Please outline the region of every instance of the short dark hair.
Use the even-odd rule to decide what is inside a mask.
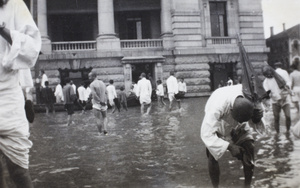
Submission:
[[[49,82],[47,81],[45,81],[45,86],[48,86],[49,84]]]
[[[141,77],[146,77],[146,75],[143,71],[143,73],[141,73]]]
[[[112,84],[115,82],[113,80],[109,80],[109,83]]]
[[[157,83],[160,84],[163,82],[161,80],[157,80]]]

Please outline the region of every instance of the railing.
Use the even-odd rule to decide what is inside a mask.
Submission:
[[[121,40],[121,48],[125,49],[138,48],[161,48],[163,47],[163,43],[161,39],[143,39],[141,40]]]
[[[96,50],[96,41],[77,41],[75,42],[52,42],[52,51],[85,51],[89,51]]]
[[[237,44],[237,39],[233,37],[207,37],[206,39],[206,43],[208,46],[215,45],[224,45],[233,44]]]

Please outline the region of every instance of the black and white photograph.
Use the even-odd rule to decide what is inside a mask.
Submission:
[[[294,0],[6,0],[0,0],[0,188],[291,188],[300,188],[300,0]]]

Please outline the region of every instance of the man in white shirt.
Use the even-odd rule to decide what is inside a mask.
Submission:
[[[254,167],[253,161],[254,159],[254,141],[251,130],[247,122],[250,120],[255,123],[259,122],[262,116],[261,110],[254,109],[254,104],[244,97],[241,84],[230,87],[225,87],[219,88],[212,93],[205,106],[205,114],[201,128],[201,137],[207,149],[207,153],[210,178],[214,187],[218,187],[220,172],[218,161],[228,149],[231,152],[232,156],[242,161],[244,170],[245,182],[245,187],[250,187],[252,179]]]
[[[84,87],[84,83],[80,83],[82,84],[78,87],[77,91],[78,93],[79,103],[82,108],[82,113],[86,112],[85,111],[86,103],[85,91],[86,89]]]
[[[55,89],[55,93],[54,94],[56,98],[56,103],[62,103],[63,99],[64,101],[63,96],[63,92],[61,83],[58,83],[58,84]]]
[[[170,100],[169,106],[169,110],[171,111],[174,101],[177,101],[178,102],[178,106],[180,110],[180,100],[177,100],[175,97],[175,96],[178,92],[179,91],[178,88],[178,83],[176,77],[174,75],[174,71],[171,71],[170,74],[169,78],[166,81],[168,94],[169,102]]]
[[[184,78],[180,78],[178,84],[178,91],[179,91],[177,95],[176,96],[175,95],[176,99],[183,98],[185,94],[187,91],[186,83],[184,82]]]
[[[290,78],[287,72],[281,68],[282,64],[280,62],[276,62],[278,63],[275,63],[276,72],[285,82],[286,86],[282,88],[280,88],[276,80],[276,77],[274,77],[274,71],[271,67],[265,68],[264,67],[263,73],[266,78],[265,79],[263,83],[263,86],[266,91],[271,91],[270,95],[271,97],[272,106],[274,118],[274,126],[277,133],[281,132],[280,131],[279,120],[280,122],[280,113],[282,108],[286,118],[286,131],[289,132],[291,124],[290,106],[290,102],[289,91],[291,83]]]
[[[45,82],[49,80],[48,79],[47,75],[46,75],[44,70],[42,69],[41,71],[41,75],[42,79],[41,80],[41,84],[42,88],[45,88]]]
[[[146,79],[146,74],[144,73],[141,74],[141,79],[138,81],[137,86],[137,92],[136,94],[139,99],[141,106],[141,114],[144,114],[144,108],[147,104],[148,107],[146,113],[147,114],[149,114],[152,106],[151,101],[152,88],[151,83],[150,81]]]
[[[114,113],[116,109],[116,105],[118,104],[115,104],[114,99],[117,99],[117,95],[115,87],[113,84],[114,84],[114,81],[113,80],[109,80],[109,85],[106,87],[107,91],[107,95],[109,103],[112,108],[112,113]],[[118,109],[120,113],[120,109],[118,107]]]

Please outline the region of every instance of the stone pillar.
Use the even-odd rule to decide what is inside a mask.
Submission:
[[[41,48],[42,53],[49,54],[52,52],[51,46],[51,42],[48,35],[47,17],[47,0],[39,0],[37,3],[37,17],[38,27],[40,31],[42,40],[42,50]]]
[[[171,8],[172,4],[172,0],[161,0],[161,36],[163,40],[163,44],[164,48],[169,49],[174,47],[173,37],[172,26]]]
[[[155,76],[156,80],[159,80],[159,78],[162,82],[163,80],[163,74],[162,63],[158,62],[160,63],[156,63],[155,70]]]
[[[130,88],[132,84],[132,73],[131,64],[127,63],[124,66],[124,80],[125,90],[126,92],[130,91]]]
[[[120,41],[115,35],[114,15],[113,0],[98,0],[98,29],[99,31],[97,41],[97,50],[107,51],[114,50],[120,50]]]

